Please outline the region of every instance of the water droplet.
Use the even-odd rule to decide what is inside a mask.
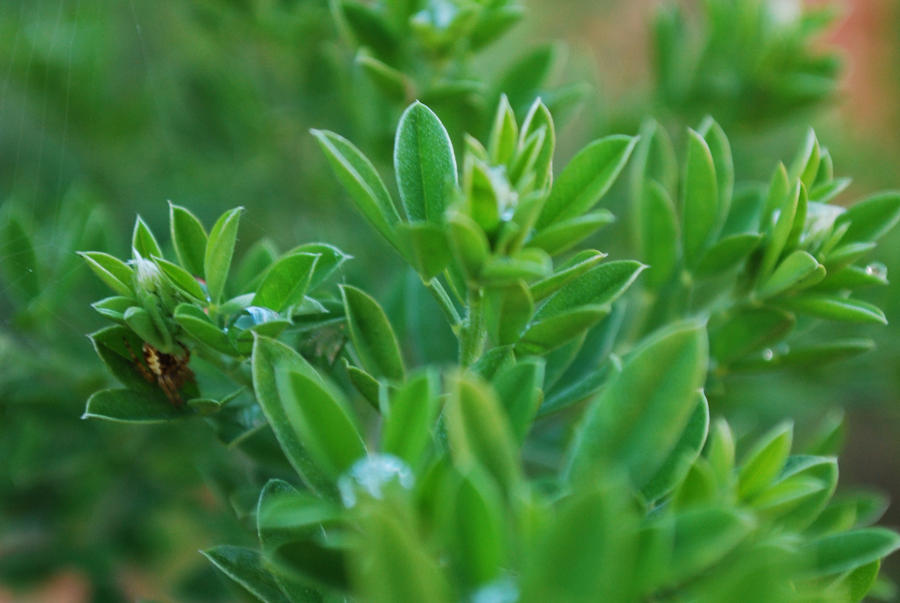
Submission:
[[[769,348],[766,348],[762,353],[763,360],[767,362],[768,362],[773,360],[775,355],[773,350]]]
[[[355,462],[346,473],[339,478],[337,484],[344,506],[350,508],[356,505],[360,495],[378,499],[383,497],[385,489],[391,485],[395,484],[406,490],[412,489],[415,480],[412,470],[404,461],[390,454],[373,454]]]
[[[865,267],[865,271],[867,275],[875,277],[881,279],[886,279],[887,275],[887,267],[882,263],[878,262],[874,262],[869,264]]]
[[[471,603],[515,603],[519,597],[519,592],[513,580],[508,578],[501,578],[490,583],[477,590],[472,596]]]

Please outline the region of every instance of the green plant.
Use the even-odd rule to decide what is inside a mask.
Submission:
[[[407,345],[375,297],[347,283],[333,284],[348,256],[333,246],[313,242],[279,254],[265,243],[251,246],[231,269],[241,208],[224,213],[209,232],[186,208],[170,205],[171,259],[140,217],[135,224],[129,263],[99,251],[82,253],[92,270],[118,294],[93,305],[116,324],[92,335],[97,353],[124,387],[94,393],[84,416],[129,422],[206,421],[223,440],[252,459],[254,471],[232,495],[258,541],[254,546],[217,546],[203,554],[239,587],[261,600],[494,601],[566,600],[859,601],[875,583],[881,559],[900,546],[900,535],[871,525],[880,513],[879,497],[835,497],[839,423],[828,424],[812,445],[795,451],[792,424],[783,423],[750,441],[737,440],[726,419],[716,416],[715,396],[727,396],[727,379],[735,370],[764,370],[834,359],[870,348],[865,342],[823,340],[810,329],[823,320],[884,323],[883,312],[847,293],[884,280],[880,267],[858,263],[900,218],[900,194],[884,193],[845,209],[828,203],[845,185],[834,178],[829,154],[811,133],[789,170],[780,164],[768,186],[735,185],[728,139],[709,118],[687,136],[687,149],[680,169],[664,129],[649,122],[638,137],[609,136],[590,143],[553,177],[554,123],[548,108],[536,100],[521,123],[502,97],[485,144],[467,136],[460,163],[439,116],[422,103],[409,105],[398,125],[394,148],[395,196],[369,160],[348,140],[330,131],[312,132],[358,211],[413,269],[439,306],[458,345],[457,363],[408,367]],[[641,260],[605,260],[604,252],[576,247],[613,219],[596,205],[631,161],[634,235]],[[180,389],[183,405],[142,376],[130,351],[146,343],[164,355],[191,349],[196,379]]]

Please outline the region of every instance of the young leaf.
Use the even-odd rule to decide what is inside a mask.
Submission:
[[[702,277],[719,275],[735,268],[742,264],[752,251],[756,249],[762,239],[762,235],[755,233],[739,233],[724,237],[708,249],[699,262],[696,271],[697,275]],[[648,275],[652,275],[652,270]]]
[[[524,281],[519,280],[507,286],[487,289],[485,302],[487,323],[489,336],[499,345],[511,344],[516,342],[533,314],[534,306],[530,291]]]
[[[608,255],[595,250],[582,250],[564,264],[551,276],[535,283],[530,286],[531,295],[536,303],[548,297],[573,280],[586,272],[601,262]]]
[[[738,474],[738,496],[743,500],[748,500],[760,492],[770,484],[782,470],[790,452],[793,433],[793,426],[791,422],[784,422],[771,430],[759,439],[743,461]]]
[[[288,254],[303,253],[319,255],[319,259],[316,261],[312,276],[306,291],[313,292],[322,285],[342,267],[344,263],[352,257],[336,247],[326,243],[307,243],[294,248]]]
[[[142,258],[161,257],[162,253],[159,245],[150,229],[140,216],[138,216],[134,226],[132,238],[132,249],[136,250]]]
[[[515,152],[518,135],[518,127],[514,113],[506,95],[502,93],[497,109],[489,138],[488,149],[491,163],[495,165],[506,165],[510,163]]]
[[[492,484],[476,472],[470,472],[460,478],[459,482],[451,496],[449,513],[453,519],[445,523],[445,529],[449,528],[448,539],[456,553],[456,557],[466,583],[474,585],[485,584],[498,575],[504,562],[505,552],[504,516],[500,501]]]
[[[706,141],[695,131],[689,130],[688,148],[682,195],[682,235],[684,256],[689,269],[694,267],[713,238],[716,234],[716,227],[719,217],[719,196],[716,171],[712,155]]]
[[[774,268],[786,246],[792,230],[799,207],[803,203],[801,198],[806,196],[805,188],[799,182],[791,194],[781,199],[782,203],[778,207],[777,217],[764,247],[763,254],[758,273],[760,279],[766,278]]]
[[[457,183],[457,170],[452,144],[443,125],[433,111],[419,101],[408,107],[401,117],[397,130],[394,151],[394,165],[400,196],[409,221],[427,221],[434,224],[440,224]]]
[[[422,222],[398,224],[396,231],[400,242],[407,251],[406,256],[408,260],[424,281],[428,281],[442,272],[447,266],[451,260],[451,251],[448,244],[445,227],[430,223]]]
[[[703,120],[697,131],[703,137],[709,148],[713,159],[717,181],[717,188],[719,196],[718,207],[717,229],[721,229],[727,219],[731,204],[734,185],[734,167],[730,144],[724,132],[718,123],[709,116]]]
[[[340,288],[346,310],[348,328],[356,352],[364,368],[377,377],[383,377],[399,381],[404,378],[405,369],[396,335],[380,305],[371,296],[359,289],[348,285],[341,285]]]
[[[133,278],[133,269],[117,258],[102,252],[77,252],[86,261],[93,272],[106,284],[122,296],[132,297],[134,293],[132,286]]]
[[[266,307],[279,312],[302,301],[310,283],[317,263],[320,258],[318,254],[300,252],[285,255],[271,266],[264,276],[253,298],[252,305]]]
[[[210,233],[204,257],[204,273],[210,298],[214,304],[218,304],[221,299],[230,268],[235,245],[242,207],[238,207],[226,212],[217,220]]]
[[[236,355],[237,351],[226,333],[216,326],[201,309],[191,304],[183,303],[176,306],[173,316],[175,322],[196,340],[220,352],[230,355]]]
[[[753,352],[778,342],[790,332],[795,323],[794,317],[789,313],[773,308],[761,307],[747,309],[729,318],[722,324],[710,324],[710,346],[711,354],[721,366],[727,366]]]
[[[202,304],[206,302],[206,295],[196,278],[183,268],[176,264],[159,257],[153,256],[153,260],[175,288],[183,294]]]
[[[817,271],[822,266],[815,258],[805,251],[797,250],[785,258],[778,266],[769,278],[758,289],[758,296],[762,299],[773,297],[781,294],[793,288],[802,283]],[[824,270],[821,275],[824,277]]]
[[[541,355],[568,343],[596,324],[610,313],[610,305],[594,305],[581,306],[571,310],[561,312],[532,322],[516,345],[516,351],[521,354],[536,355]]]
[[[366,449],[362,438],[339,391],[316,375],[292,371],[288,367],[276,369],[276,384],[284,413],[294,431],[321,468],[335,480],[355,462],[366,454]]]
[[[578,217],[590,210],[600,197],[606,193],[623,168],[635,146],[637,138],[626,136],[610,136],[593,142],[580,151],[564,169],[553,185],[537,224],[540,229],[560,221]]]
[[[520,139],[526,141],[532,134],[543,130],[543,139],[537,150],[530,172],[534,174],[534,190],[540,191],[550,184],[552,159],[555,147],[555,129],[552,116],[539,97],[532,104],[522,124]]]
[[[592,474],[598,462],[612,460],[628,470],[633,484],[639,487],[645,485],[659,469],[676,444],[697,404],[696,394],[705,380],[708,361],[706,332],[702,325],[690,322],[677,324],[653,337],[638,347],[627,360],[621,372],[615,375],[588,408],[567,455],[567,477],[572,482]]]
[[[719,560],[732,550],[751,533],[754,527],[753,517],[734,509],[713,507],[692,509],[679,513],[675,518],[674,545],[670,564],[667,567],[665,583],[673,584],[681,581],[704,570]]]
[[[190,273],[195,276],[204,275],[204,266],[207,241],[207,234],[200,220],[186,208],[172,204],[170,200],[169,205],[170,235],[180,264]]]
[[[340,136],[331,132],[316,130],[311,130],[328,159],[337,178],[349,193],[358,210],[393,246],[398,247],[394,232],[394,226],[400,221],[400,217],[384,184],[373,165],[352,143]]]

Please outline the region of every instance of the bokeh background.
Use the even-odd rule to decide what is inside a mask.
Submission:
[[[167,198],[191,208],[208,224],[227,207],[245,205],[242,241],[267,236],[283,249],[308,240],[328,240],[357,256],[346,275],[399,308],[406,277],[390,252],[351,211],[307,131],[313,127],[340,131],[385,166],[401,104],[385,104],[361,82],[353,46],[334,22],[327,0],[3,0],[0,4],[0,601],[226,600],[230,595],[195,550],[216,544],[246,540],[244,492],[230,487],[248,468],[239,451],[227,450],[212,433],[194,426],[131,427],[79,420],[86,397],[107,380],[84,335],[103,324],[88,303],[106,294],[73,254],[77,249],[102,249],[124,256],[136,212],[159,233],[166,232]],[[836,89],[823,94],[825,100],[783,111],[727,85],[676,98],[662,93],[652,42],[654,19],[671,4],[647,0],[527,0],[527,16],[506,38],[475,58],[470,68],[487,82],[495,82],[510,59],[545,42],[558,44],[551,82],[576,85],[582,102],[567,107],[567,124],[559,132],[558,160],[566,160],[579,146],[604,133],[635,133],[645,116],[657,116],[676,134],[711,111],[732,138],[739,179],[764,180],[777,160],[789,160],[811,125],[834,157],[837,174],[855,178],[842,202],[900,184],[900,8],[898,0],[845,0],[833,3],[839,14],[814,46],[840,58]],[[871,486],[900,502],[900,277],[866,299],[884,307],[892,326],[864,330],[879,343],[877,352],[825,369],[734,380],[718,401],[718,411],[747,426],[795,416],[801,435],[839,408],[847,409],[847,432],[840,487]],[[35,239],[34,276],[11,278],[10,223],[22,223]],[[900,232],[894,232],[880,247],[890,275],[900,274]],[[421,360],[440,360],[453,352],[443,333],[435,332],[435,349],[418,351]],[[407,330],[434,329],[427,312],[400,325]],[[624,191],[614,191],[611,203],[616,214],[627,214]],[[773,0],[785,16],[800,10],[799,1]],[[900,526],[899,503],[884,516],[886,525]],[[680,2],[688,19],[699,16],[698,2]],[[746,48],[723,58],[725,75]],[[596,244],[613,250],[620,242],[611,235]],[[885,570],[900,576],[896,558]],[[438,111],[453,127],[453,114]]]

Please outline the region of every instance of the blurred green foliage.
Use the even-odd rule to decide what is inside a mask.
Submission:
[[[227,597],[222,585],[192,552],[198,547],[224,542],[255,546],[244,530],[255,497],[240,487],[266,480],[242,455],[228,455],[219,444],[259,417],[241,415],[206,432],[183,426],[124,427],[79,419],[87,396],[108,382],[84,335],[100,324],[88,304],[106,294],[74,253],[93,248],[127,256],[127,226],[138,211],[157,232],[165,232],[166,198],[191,207],[207,225],[228,206],[248,207],[237,248],[251,254],[246,242],[268,237],[253,249],[263,256],[310,239],[331,241],[358,258],[345,267],[349,278],[380,294],[412,362],[444,362],[455,358],[454,340],[430,294],[347,205],[308,129],[335,129],[365,149],[382,174],[390,170],[394,126],[409,101],[424,100],[441,116],[461,157],[465,132],[486,140],[500,93],[505,93],[520,124],[537,95],[559,116],[569,116],[587,92],[583,84],[555,86],[556,45],[490,49],[486,44],[525,15],[532,33],[551,3],[531,3],[532,17],[514,2],[433,2],[392,15],[388,3],[314,0],[199,0],[185,3],[8,0],[0,12],[0,410],[4,424],[0,450],[5,469],[0,475],[0,583],[17,587],[38,584],[62,568],[75,567],[86,573],[99,601],[144,596],[197,600]],[[683,12],[665,4],[653,23],[656,71],[650,91],[633,106],[613,107],[614,121],[632,135],[648,113],[659,117],[682,149],[681,132],[709,113],[730,132],[738,179],[766,181],[775,159],[787,160],[814,111],[832,100],[840,63],[833,52],[812,45],[811,36],[829,23],[818,10],[793,17],[771,13],[775,3],[710,1]],[[839,373],[841,387],[820,386],[823,369],[792,370],[777,382],[738,377],[715,403],[734,420],[739,433],[751,433],[785,415],[817,416],[823,409],[855,399],[896,401],[898,349],[893,329],[875,337],[884,352],[843,369],[827,369],[830,384]],[[249,440],[259,458],[270,459],[265,476],[290,474],[271,437]],[[873,153],[857,143],[828,135],[839,165]],[[900,316],[895,284],[865,298],[884,303],[887,316]],[[622,217],[629,196],[620,185],[603,202]],[[566,133],[570,148],[594,137],[590,127]],[[157,590],[141,588],[141,575],[165,581]],[[859,193],[887,184],[876,176],[856,189]],[[891,169],[891,157],[885,152],[868,160]],[[627,242],[601,235],[588,241],[596,245]],[[896,231],[882,245],[898,250]],[[891,270],[898,266],[896,253],[883,259]]]

